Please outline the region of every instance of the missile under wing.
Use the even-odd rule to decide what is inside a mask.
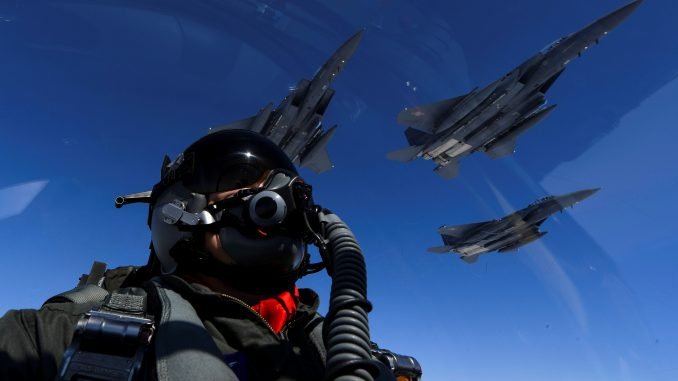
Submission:
[[[555,41],[504,76],[481,89],[475,89],[467,94],[428,104],[404,109],[398,116],[398,123],[408,126],[404,133],[410,146],[389,153],[387,157],[392,160],[409,161],[419,158],[435,161],[438,165],[434,171],[445,178],[454,178],[458,173],[459,159],[481,150],[494,159],[514,153],[517,137],[537,124],[553,111],[555,105],[546,106],[546,93],[564,71],[567,64],[585,51],[620,23],[639,6],[642,0],[635,0],[578,31]]]
[[[292,91],[283,99],[278,107],[274,109],[272,104],[268,104],[254,116],[223,126],[210,130],[213,132],[225,129],[248,129],[262,134],[278,145],[290,158],[295,164],[308,168],[317,173],[321,173],[333,167],[326,149],[329,141],[336,131],[336,125],[327,130],[323,130],[321,121],[328,106],[334,94],[334,90],[329,87],[331,83],[353,54],[363,36],[363,31],[359,31],[344,43],[317,72],[311,80],[302,79]]]
[[[437,229],[443,241],[443,246],[429,248],[429,252],[440,253],[454,252],[461,255],[461,259],[468,263],[474,263],[480,254],[496,251],[501,253],[513,251],[544,236],[547,232],[539,230],[541,224],[554,214],[564,209],[572,206],[597,192],[600,188],[582,190],[559,196],[549,196],[539,199],[523,209],[519,210],[500,219],[463,225],[449,226],[444,225]]]

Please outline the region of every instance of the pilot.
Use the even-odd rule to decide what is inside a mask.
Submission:
[[[12,310],[0,319],[0,380],[100,379],[105,380],[151,379],[156,380],[318,380],[323,378],[326,355],[321,333],[322,319],[316,311],[319,303],[317,294],[309,289],[299,289],[295,283],[308,269],[307,239],[303,211],[310,201],[310,188],[299,177],[295,167],[283,151],[261,135],[243,130],[226,130],[209,134],[190,145],[176,160],[163,162],[162,177],[155,187],[135,200],[149,202],[149,223],[152,239],[150,261],[145,267],[128,270],[120,280],[120,271],[94,269],[75,289],[51,298],[38,310]]]
[[[420,380],[421,368],[414,358],[393,353],[370,342],[366,314],[372,306],[366,298],[365,269],[359,246],[349,229],[335,214],[312,203],[311,187],[302,180],[287,155],[266,137],[246,130],[220,130],[197,140],[173,161],[166,157],[162,164],[161,179],[150,191],[117,198],[116,206],[137,202],[149,203],[148,223],[151,231],[151,253],[147,265],[106,270],[104,264],[96,261],[90,273],[82,276],[78,287],[48,299],[39,310],[12,310],[0,319],[0,380],[303,380],[338,379],[346,376],[375,381]],[[319,298],[314,291],[296,287],[298,278],[326,268],[334,280],[327,318],[318,315]],[[310,242],[318,246],[323,262],[311,264],[307,246]]]

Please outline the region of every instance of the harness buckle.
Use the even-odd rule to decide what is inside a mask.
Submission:
[[[78,321],[72,342],[65,352],[61,368],[57,380],[69,380],[92,379],[112,381],[132,381],[137,379],[145,353],[151,342],[155,329],[155,324],[152,319],[142,316],[136,316],[123,313],[104,311],[96,308],[89,311]]]

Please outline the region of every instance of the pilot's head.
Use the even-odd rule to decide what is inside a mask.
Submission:
[[[199,272],[227,278],[237,286],[248,288],[289,283],[298,277],[307,255],[302,221],[305,208],[311,204],[310,188],[301,181],[293,164],[284,152],[268,139],[259,134],[245,130],[223,130],[208,135],[193,143],[173,163],[164,163],[162,180],[153,188],[149,215],[153,249],[164,273]]]

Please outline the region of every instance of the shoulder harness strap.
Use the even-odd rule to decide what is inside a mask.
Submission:
[[[158,334],[154,344],[156,356],[156,370],[159,381],[200,379],[215,381],[233,381],[239,379],[224,361],[221,352],[216,345],[213,338],[207,331],[196,311],[187,300],[173,290],[163,287],[159,280],[155,279],[151,282],[153,289],[153,296],[161,307],[159,319]]]
[[[109,292],[99,286],[93,285],[84,285],[82,286],[78,286],[71,290],[54,296],[48,299],[43,305],[54,303],[70,303],[81,304],[92,303],[101,304],[109,296]]]
[[[84,379],[132,381],[137,379],[144,355],[151,341],[155,328],[153,317],[146,314],[146,291],[140,288],[125,288],[113,291],[106,299],[101,307],[92,309],[78,321],[72,342],[65,352],[58,375],[57,380],[79,380]],[[86,284],[85,288],[96,286]]]

